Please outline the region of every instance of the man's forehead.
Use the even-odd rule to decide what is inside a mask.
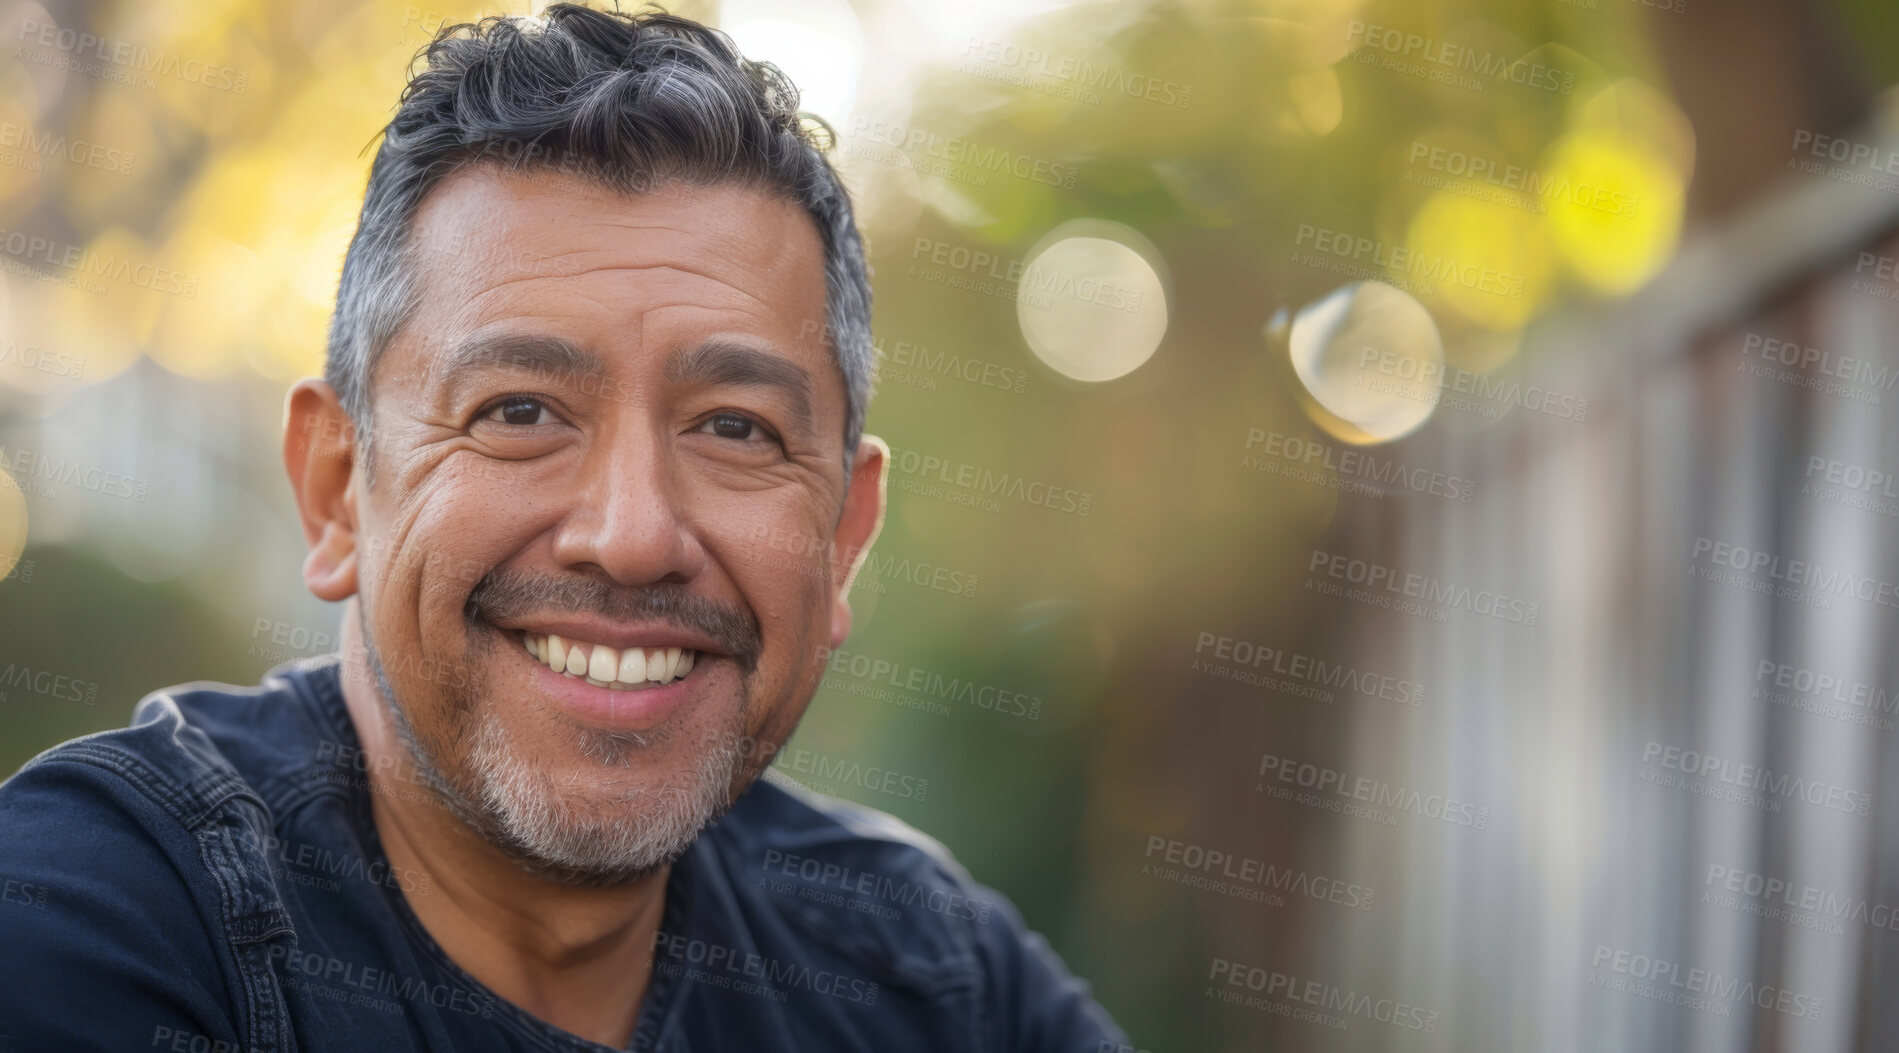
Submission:
[[[823,246],[811,218],[798,204],[763,189],[726,184],[701,187],[672,183],[643,194],[630,194],[564,172],[506,171],[493,165],[475,165],[453,174],[432,190],[418,212],[411,236],[425,307],[484,310],[568,295],[598,307],[603,296],[643,310],[671,306],[736,311],[785,328],[800,340],[823,328],[825,288]]]

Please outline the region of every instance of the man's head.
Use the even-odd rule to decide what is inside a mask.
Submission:
[[[342,277],[325,382],[307,381],[292,392],[285,454],[312,549],[304,577],[319,597],[355,600],[364,649],[345,656],[379,693],[391,726],[454,813],[516,859],[557,879],[598,885],[648,874],[674,857],[768,761],[815,693],[823,653],[849,634],[848,582],[882,522],[884,446],[861,434],[872,378],[866,269],[846,194],[796,113],[796,92],[771,68],[742,61],[721,37],[687,20],[555,6],[535,20],[492,19],[439,36],[384,136]],[[667,646],[693,655],[674,667]]]

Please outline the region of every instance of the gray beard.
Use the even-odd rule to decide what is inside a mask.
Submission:
[[[732,711],[732,719],[701,742],[684,741],[678,733],[616,734],[574,727],[575,742],[583,756],[605,769],[635,769],[648,749],[673,742],[696,760],[682,776],[663,785],[642,786],[601,796],[559,781],[508,737],[490,696],[466,684],[450,685],[450,743],[462,745],[467,769],[459,782],[446,777],[440,756],[421,740],[388,678],[370,633],[364,604],[358,603],[362,639],[383,705],[420,775],[450,812],[527,870],[547,880],[580,887],[611,887],[652,875],[673,862],[731,806],[737,788],[747,779],[743,703]]]

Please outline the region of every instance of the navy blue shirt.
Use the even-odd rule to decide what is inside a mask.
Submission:
[[[370,771],[344,707],[335,656],[278,667],[255,689],[197,683],[157,693],[140,702],[130,727],[71,740],[36,757],[0,789],[0,1050],[125,1051],[607,1051],[524,1012],[460,969],[424,930],[408,899],[430,894],[428,875],[390,866],[369,815]],[[650,983],[629,1048],[644,1053],[777,1050],[1069,1051],[1087,1053],[1124,1048],[1121,1031],[1003,897],[972,880],[938,843],[882,812],[815,794],[769,771],[673,865]],[[388,769],[388,792],[427,795],[421,782],[399,766]]]

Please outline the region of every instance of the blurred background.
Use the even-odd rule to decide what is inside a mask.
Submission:
[[[1873,0],[1528,0],[1524,2],[735,0],[673,4],[783,68],[830,127],[871,248],[882,376],[869,427],[892,445],[891,513],[856,595],[857,628],[779,765],[819,789],[888,810],[940,838],[1051,940],[1144,1050],[1886,1050],[1899,1048],[1898,650],[1890,647],[1899,599],[1899,348],[1899,9]],[[333,649],[339,614],[301,587],[303,546],[278,456],[284,391],[321,367],[325,326],[377,136],[417,50],[441,24],[532,8],[509,3],[0,2],[0,572],[0,773],[67,738],[124,724],[143,693],[195,678],[253,684],[273,664]]]

